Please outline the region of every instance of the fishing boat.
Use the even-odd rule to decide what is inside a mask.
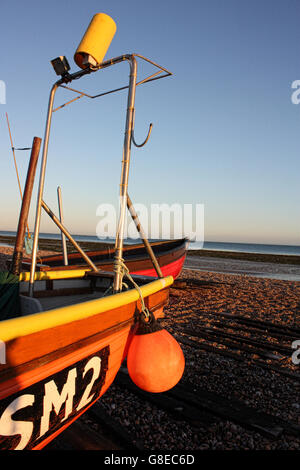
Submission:
[[[128,54],[104,61],[105,55],[116,29],[114,21],[107,15],[101,13],[94,16],[75,54],[75,61],[81,70],[71,73],[66,57],[58,57],[52,63],[59,78],[51,87],[43,145],[30,270],[22,271],[22,254],[33,183],[41,139],[34,138],[23,197],[12,264],[9,272],[0,275],[0,450],[23,450],[40,449],[44,447],[99,399],[109,389],[125,357],[131,378],[146,390],[158,392],[175,385],[181,377],[184,369],[184,358],[178,343],[169,335],[167,339],[168,348],[160,347],[156,360],[156,348],[149,345],[153,337],[161,337],[160,346],[168,333],[159,326],[158,319],[164,315],[164,307],[168,304],[169,289],[173,282],[173,277],[164,275],[151,245],[144,237],[143,243],[156,274],[155,277],[139,275],[131,274],[124,256],[124,219],[128,204],[128,180],[131,145],[134,141],[134,103],[136,86],[172,74],[164,68],[138,54]],[[59,87],[66,88],[68,83],[122,62],[128,62],[130,69],[129,84],[118,89],[97,95],[97,97],[116,91],[128,89],[128,96],[121,176],[120,193],[121,203],[112,270],[100,269],[97,261],[84,252],[63,224],[44,201],[44,187],[49,139],[55,92]],[[81,266],[77,264],[45,270],[38,268],[38,243],[42,209],[47,213],[80,254],[87,265]],[[145,60],[159,71],[137,83],[137,59]],[[170,358],[171,341],[173,341],[176,358]],[[134,374],[138,367],[144,367],[144,372]],[[156,377],[147,377],[148,370]],[[169,372],[170,377],[166,386],[166,377]],[[80,91],[80,97],[89,96]],[[164,361],[164,370],[159,366]],[[137,344],[141,354],[135,349]]]
[[[182,270],[186,256],[188,240],[184,238],[176,240],[167,240],[152,242],[150,244],[162,273],[164,277],[170,275],[175,279],[178,277]],[[123,258],[131,274],[155,277],[159,277],[153,265],[146,249],[143,243],[123,246]],[[54,270],[79,269],[87,265],[86,263],[78,252],[72,252],[67,255],[67,265],[64,265],[64,255],[61,253],[40,257],[37,266],[37,270],[47,272]],[[86,253],[98,268],[108,272],[113,272],[113,263],[115,251],[114,246],[108,246],[101,250],[87,251]],[[30,265],[30,259],[23,259],[23,269]]]

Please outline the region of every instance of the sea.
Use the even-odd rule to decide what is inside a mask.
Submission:
[[[220,242],[210,241],[204,241],[204,243],[196,242],[190,242],[189,249],[194,250],[204,249],[208,250],[225,251],[250,253],[291,255],[300,256],[300,245],[267,244],[253,243]],[[115,239],[111,238],[100,239],[96,236],[88,235],[73,235],[74,239],[77,241],[101,242],[114,244]],[[40,233],[40,238],[49,239],[60,239],[61,237],[59,233],[54,234],[52,233]],[[15,236],[17,232],[11,231],[0,231],[0,236]],[[134,244],[139,242],[139,239],[127,239],[123,241],[128,244]],[[0,243],[0,247],[8,244]],[[156,240],[148,240],[151,241],[158,241]]]

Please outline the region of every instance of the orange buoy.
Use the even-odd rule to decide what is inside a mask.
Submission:
[[[168,390],[174,387],[179,381],[183,375],[185,364],[184,356],[181,348],[175,338],[158,324],[153,314],[149,314],[152,316],[147,323],[143,318],[130,344],[127,356],[127,366],[129,375],[132,381],[140,388],[146,391],[154,393],[160,393]]]

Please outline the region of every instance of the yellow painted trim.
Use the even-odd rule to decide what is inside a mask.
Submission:
[[[61,279],[74,278],[79,278],[84,276],[86,272],[90,271],[91,269],[87,268],[89,269],[73,270],[50,271],[44,271],[46,272],[40,271],[35,273],[35,277],[34,280],[36,281],[49,280]],[[30,278],[30,272],[22,272],[19,278],[21,282],[29,282]]]
[[[7,320],[0,322],[0,339],[5,342],[24,336],[72,322],[84,319],[134,302],[139,299],[139,292],[134,288],[128,291],[89,301],[55,309],[22,317]],[[168,276],[140,287],[143,297],[145,298],[169,286],[173,283],[173,276]]]

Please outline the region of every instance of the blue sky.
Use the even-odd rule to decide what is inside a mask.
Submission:
[[[298,0],[186,0],[183,4],[169,0],[160,1],[114,0],[98,2],[94,0],[53,0],[49,2],[12,0],[1,5],[1,23],[0,34],[2,47],[0,77],[6,84],[6,104],[0,104],[1,203],[0,212],[0,230],[16,230],[20,201],[5,116],[8,112],[15,147],[31,146],[33,136],[43,137],[49,91],[56,77],[49,61],[59,55],[67,55],[73,73],[77,68],[73,60],[73,55],[90,20],[96,12],[105,12],[117,23],[117,32],[105,57],[109,58],[136,51],[173,71],[173,76],[137,88],[135,139],[142,142],[151,121],[154,127],[149,141],[143,149],[132,148],[129,194],[135,203],[205,204],[205,240],[265,243],[300,244],[299,144],[300,106],[292,103],[292,81],[300,79],[300,33],[299,24],[300,4]],[[57,212],[56,187],[61,185],[64,205],[65,224],[73,234],[94,234],[98,220],[96,210],[100,203],[117,203],[120,174],[127,94],[122,92],[95,100],[81,100],[54,114],[49,150],[44,201]],[[128,80],[128,65],[124,63],[97,73],[72,85],[93,94],[126,84]],[[29,152],[16,152],[22,183],[25,179]],[[70,92],[59,90],[54,104],[59,105],[74,97]],[[55,232],[55,228],[44,214],[41,230]],[[32,231],[37,188],[36,181],[29,221]],[[141,65],[139,77],[151,70]]]

